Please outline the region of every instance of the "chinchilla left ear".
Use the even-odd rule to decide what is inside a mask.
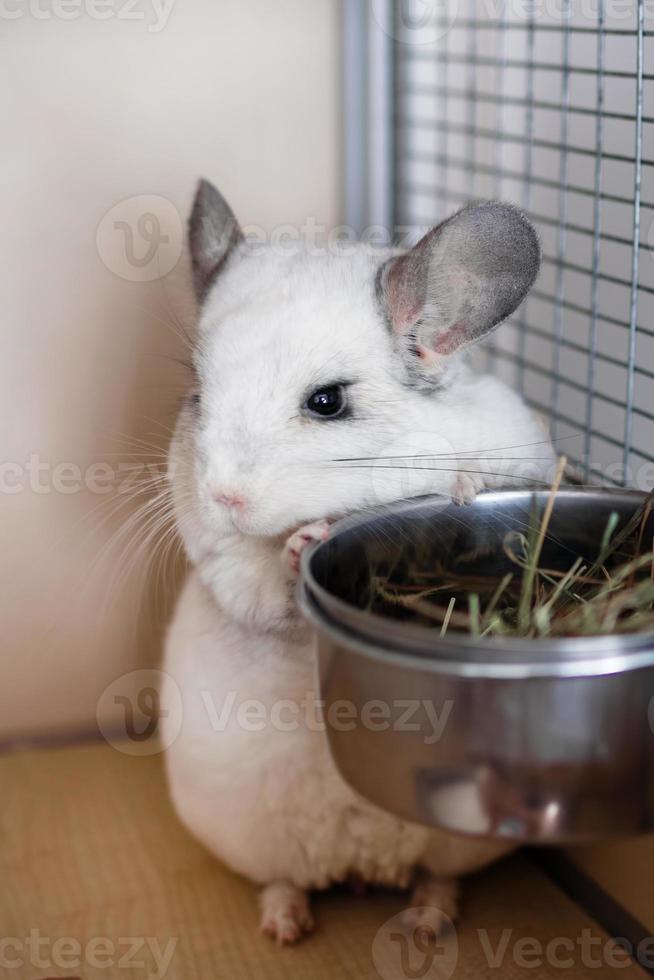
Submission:
[[[410,369],[424,380],[437,381],[450,355],[485,336],[517,308],[535,281],[540,263],[540,248],[535,230],[521,210],[514,206],[497,202],[487,202],[466,207],[427,233],[416,246],[404,254],[390,259],[382,268],[378,280],[384,312]]]
[[[189,222],[189,239],[193,276],[193,281],[198,302],[202,302],[229,255],[244,239],[239,224],[226,200],[209,181],[202,179],[198,185]]]

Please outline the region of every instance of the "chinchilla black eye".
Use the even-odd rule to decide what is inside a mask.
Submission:
[[[343,414],[346,407],[346,401],[344,389],[342,385],[333,385],[322,388],[316,389],[308,398],[305,404],[305,408],[311,415],[322,418],[335,418]]]
[[[194,393],[189,396],[189,401],[192,407],[199,407],[201,398],[199,393]]]

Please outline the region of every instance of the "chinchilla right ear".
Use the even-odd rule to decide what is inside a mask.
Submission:
[[[540,248],[536,233],[525,214],[513,205],[492,201],[466,207],[427,233],[413,249],[388,261],[379,272],[378,285],[382,306],[396,343],[412,376],[424,383],[438,383],[451,355],[484,337],[518,307],[535,281],[540,261]]]
[[[202,303],[225,262],[236,246],[244,240],[243,233],[228,203],[215,187],[207,180],[201,179],[198,185],[189,221],[189,240],[194,287],[198,302]]]

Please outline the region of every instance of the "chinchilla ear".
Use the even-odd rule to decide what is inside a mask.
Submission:
[[[533,284],[540,265],[540,249],[536,232],[527,218],[517,207],[497,202],[488,202],[466,207],[427,233],[413,249],[388,261],[382,268],[378,279],[384,311],[398,341],[398,346],[413,371],[426,380],[437,380],[449,356],[486,335],[517,308]]]
[[[232,251],[243,239],[242,231],[229,205],[216,188],[207,180],[201,179],[198,185],[189,222],[189,241],[194,285],[197,298],[200,303],[204,300],[209,288]]]

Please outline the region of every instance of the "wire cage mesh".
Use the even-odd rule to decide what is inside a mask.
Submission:
[[[532,294],[514,317],[490,337],[482,356],[493,370],[523,392],[529,402],[550,419],[551,434],[585,482],[633,485],[645,490],[654,484],[654,83],[654,3],[599,0],[395,0],[393,39],[395,161],[394,172],[395,227],[417,233],[471,199],[500,198],[518,203],[533,215],[543,246],[543,268]]]

